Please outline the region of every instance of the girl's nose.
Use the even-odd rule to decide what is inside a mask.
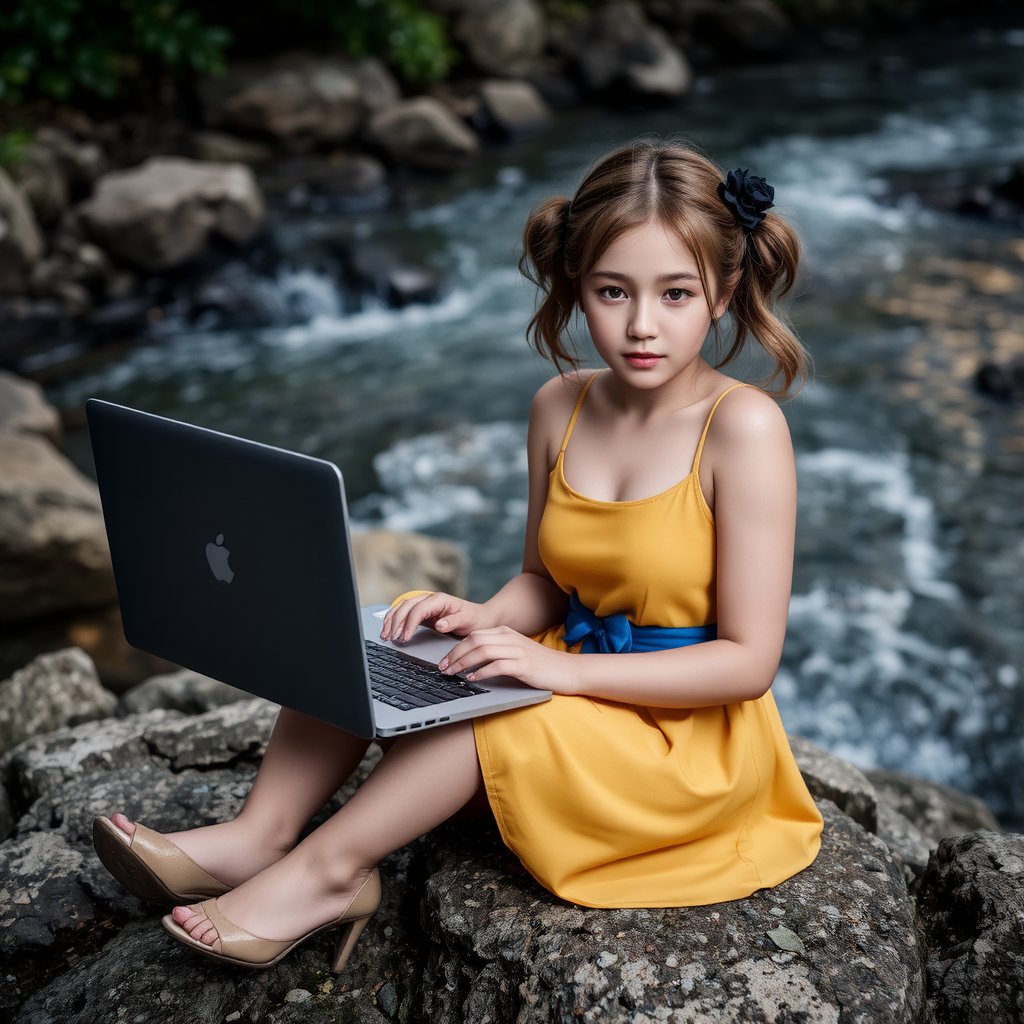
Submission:
[[[645,339],[654,337],[657,333],[654,315],[650,303],[643,300],[639,300],[634,304],[628,327],[629,335],[634,338]]]

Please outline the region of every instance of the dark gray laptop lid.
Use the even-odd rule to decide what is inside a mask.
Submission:
[[[340,471],[331,463],[92,398],[85,406],[126,638],[133,646],[369,738],[375,734]]]

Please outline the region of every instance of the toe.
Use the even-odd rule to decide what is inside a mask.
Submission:
[[[126,816],[120,813],[116,813],[112,816],[111,820],[115,827],[126,834],[130,837],[134,836],[135,828],[135,824],[129,820]]]

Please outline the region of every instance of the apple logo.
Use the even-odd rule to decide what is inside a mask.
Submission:
[[[206,556],[213,574],[218,580],[229,583],[233,580],[234,574],[228,563],[230,550],[223,546],[224,535],[221,533],[217,535],[215,543],[211,542],[206,545]]]

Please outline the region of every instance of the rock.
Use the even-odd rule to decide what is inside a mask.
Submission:
[[[423,1017],[437,1020],[558,1021],[575,1019],[608,1022],[687,1020],[688,1024],[718,1024],[723,1021],[919,1022],[924,1008],[924,959],[902,875],[882,843],[844,815],[829,801],[819,802],[825,823],[821,853],[812,865],[784,883],[744,899],[711,906],[649,910],[596,910],[559,901],[539,887],[500,843],[494,830],[484,834],[450,826],[436,831],[424,847],[426,882],[423,924],[431,943],[424,968]],[[784,950],[771,938],[782,930],[787,945],[804,947],[804,953]]]
[[[1024,1014],[1024,836],[979,830],[943,839],[929,861],[918,893],[918,911],[928,946],[929,1009],[935,1024],[1019,1024]]]
[[[374,114],[367,123],[366,136],[368,141],[382,149],[393,162],[426,170],[437,171],[453,170],[465,165],[479,150],[478,138],[440,102],[432,97],[421,96],[386,107]]]
[[[44,243],[30,206],[18,187],[13,183],[4,170],[0,167],[0,292],[18,293],[24,290],[27,286],[33,264],[43,255]]]
[[[386,204],[388,194],[386,170],[381,162],[366,154],[335,151],[329,154],[294,157],[278,161],[261,175],[261,182],[268,195],[283,200],[293,207],[303,207],[314,201],[329,208],[342,210],[376,208]]]
[[[100,245],[115,256],[144,271],[156,272],[183,265],[201,256],[216,237],[238,246],[251,239],[261,225],[264,213],[263,201],[250,169],[242,165],[215,165],[174,157],[153,157],[134,169],[113,172],[100,179],[95,195],[77,209],[84,224]]]
[[[350,140],[368,113],[399,100],[400,92],[392,76],[379,61],[369,58],[358,61],[338,58],[318,58],[301,55],[285,55],[268,62],[240,64],[230,67],[225,75],[200,82],[200,95],[207,123],[213,127],[225,126],[270,136],[282,142],[292,142],[305,138],[317,143],[340,143]]]
[[[878,825],[878,797],[872,785],[864,774],[852,764],[831,754],[802,737],[792,736],[791,746],[798,765],[810,792],[815,798],[832,800],[839,808],[869,832],[876,833]]]
[[[364,297],[372,296],[393,308],[400,308],[415,302],[422,303],[436,302],[440,296],[442,283],[438,273],[427,267],[406,262],[387,247],[365,242],[350,244],[339,243],[344,263],[342,274],[346,286],[356,299],[355,306],[362,308]]]
[[[487,118],[481,127],[494,130],[505,137],[515,137],[534,131],[550,120],[550,111],[535,87],[526,82],[493,80],[482,83],[481,90],[482,106]]]
[[[0,437],[7,433],[14,433],[38,436],[57,446],[63,435],[58,411],[46,401],[42,388],[35,382],[23,379],[12,374],[0,371]]]
[[[414,589],[439,590],[459,596],[465,595],[466,559],[463,550],[454,543],[423,535],[380,530],[353,533],[352,542],[360,599],[363,604],[389,603],[402,592]]]
[[[987,362],[980,365],[975,374],[975,385],[981,392],[1003,400],[1018,401],[1024,399],[1024,356],[1016,356],[1003,363]]]
[[[110,717],[117,701],[114,695],[102,687],[91,659],[80,649],[70,648],[63,651],[40,655],[10,678],[0,682],[0,753],[8,750],[30,737],[86,721]]]
[[[159,709],[173,710],[192,715],[201,714],[221,706],[241,700],[251,700],[251,694],[187,669],[182,670],[154,677],[124,693],[118,702],[118,711],[125,714],[137,714]]]
[[[458,12],[454,22],[453,34],[475,67],[486,74],[514,75],[530,69],[542,53],[546,36],[544,12],[536,0],[462,0],[457,4]]]
[[[872,769],[865,773],[879,796],[914,824],[935,846],[943,838],[981,828],[999,832],[1001,827],[982,800],[952,787],[895,771]]]
[[[250,165],[265,163],[273,159],[273,151],[266,145],[225,133],[213,131],[196,132],[193,138],[193,157],[200,161],[219,163],[238,163]]]
[[[878,816],[877,835],[886,845],[895,858],[902,866],[909,890],[915,891],[921,875],[927,863],[930,852],[935,843],[926,836],[907,818],[894,808],[885,799],[880,799],[878,805]]]
[[[0,621],[18,621],[62,610],[103,605],[117,599],[97,488],[49,443],[36,435],[7,433],[0,448]]]
[[[648,22],[639,3],[628,2],[609,5],[594,12],[574,30],[570,44],[573,58],[586,87],[614,102],[634,102],[638,99],[659,102],[675,100],[688,92],[692,79],[692,72],[684,56],[674,46],[664,31]]]

